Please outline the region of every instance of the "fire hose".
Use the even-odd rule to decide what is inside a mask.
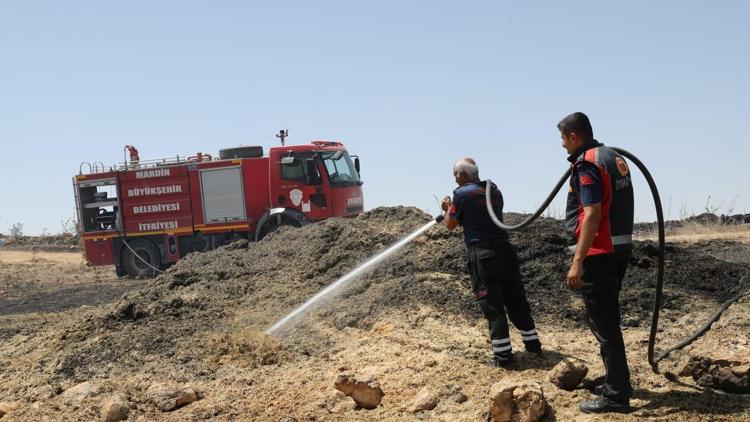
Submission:
[[[654,373],[660,373],[657,364],[674,351],[679,350],[692,343],[709,330],[713,323],[717,321],[728,307],[750,292],[750,288],[741,291],[727,301],[710,317],[706,323],[685,340],[655,356],[655,345],[662,299],[665,259],[665,229],[662,206],[657,187],[652,176],[644,164],[633,154],[621,148],[608,147],[633,162],[639,169],[648,182],[652,195],[657,216],[658,238],[657,267],[657,279],[655,291],[652,318],[648,343],[648,361]],[[497,217],[491,205],[491,180],[487,179],[485,189],[487,209],[491,218],[496,225],[505,230],[516,230],[524,228],[534,222],[546,209],[569,177],[571,170],[567,170],[539,208],[530,216],[519,223],[514,225],[506,225]]]

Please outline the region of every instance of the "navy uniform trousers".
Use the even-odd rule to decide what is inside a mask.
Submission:
[[[507,242],[468,247],[468,262],[472,283],[472,289],[478,301],[480,307],[489,324],[489,333],[494,355],[498,358],[508,357],[512,350],[509,335],[509,328],[505,310],[513,325],[519,330],[527,351],[540,351],[541,346],[521,278],[519,262],[516,252],[512,245]]]
[[[600,352],[606,372],[603,395],[617,402],[624,403],[628,402],[631,394],[630,376],[620,324],[621,318],[619,303],[619,295],[629,260],[630,251],[625,251],[602,255],[586,257],[583,263],[583,269],[581,294],[585,304],[587,317],[590,328],[600,345]]]

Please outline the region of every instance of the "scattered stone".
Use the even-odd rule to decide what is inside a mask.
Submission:
[[[102,402],[100,408],[100,414],[102,422],[115,422],[127,420],[130,411],[129,407],[125,401],[117,397],[107,398]]]
[[[224,249],[229,251],[234,250],[240,250],[247,249],[249,246],[249,241],[246,239],[241,239],[234,242],[224,246]]]
[[[358,378],[354,375],[348,374],[339,374],[334,383],[334,387],[338,390],[349,396],[356,402],[359,407],[366,409],[374,409],[379,405],[384,395],[379,383],[375,378]]]
[[[468,397],[464,393],[459,391],[451,396],[451,400],[459,404],[466,403],[464,402],[468,401]]]
[[[580,384],[582,388],[593,391],[595,387],[599,386],[604,384],[605,380],[605,375],[594,376],[587,374],[581,382]]]
[[[623,327],[638,327],[641,325],[641,321],[639,318],[635,317],[625,319],[622,323]]]
[[[11,402],[0,402],[0,418],[14,411],[19,407],[17,403]]]
[[[709,355],[691,355],[687,363],[680,372],[680,376],[692,376],[696,383],[704,387],[716,388],[729,393],[746,394],[750,393],[750,353],[744,352],[725,353],[717,352]]]
[[[50,385],[43,385],[36,389],[32,390],[31,395],[36,400],[34,401],[39,401],[52,398],[56,395],[54,387]]]
[[[79,404],[85,399],[99,394],[100,388],[97,384],[87,381],[76,385],[64,391],[62,395],[62,399],[65,404]]]
[[[495,421],[511,421],[514,406],[513,399],[513,390],[515,387],[506,383],[500,382],[492,385],[490,391],[490,397],[491,401],[490,414]]]
[[[518,420],[526,422],[534,422],[540,420],[544,413],[546,404],[541,386],[535,382],[524,382],[516,383],[506,380],[493,384],[490,390],[490,396],[491,402],[490,411],[490,415],[494,421],[503,422],[509,422],[514,420]]]
[[[574,389],[584,378],[588,372],[588,368],[584,363],[579,360],[570,358],[565,358],[549,371],[548,380],[559,388],[570,391]]]
[[[447,399],[459,404],[466,402],[468,398],[462,391],[460,385],[451,384],[447,384],[442,386],[438,389],[437,394],[438,400]]]
[[[527,383],[529,384],[521,385],[514,390],[513,394],[513,398],[519,413],[522,421],[539,421],[545,412],[545,408],[546,404],[541,386],[537,383]]]
[[[175,387],[164,384],[158,383],[152,385],[149,389],[146,394],[147,399],[153,403],[157,408],[163,412],[171,411],[183,406],[194,402],[198,400],[198,395],[194,388],[188,385],[181,387]]]
[[[110,314],[110,317],[118,321],[127,320],[136,320],[148,316],[148,312],[145,310],[144,306],[127,300],[120,300],[115,306],[113,310]]]
[[[421,372],[429,368],[435,367],[438,363],[435,359],[429,357],[417,363],[413,368],[416,372]]]
[[[343,413],[350,411],[356,410],[357,406],[356,402],[350,399],[342,392],[337,390],[333,390],[329,396],[325,399],[323,403],[323,407],[330,413],[338,414]]]
[[[437,399],[433,391],[426,387],[424,387],[418,392],[409,408],[409,413],[417,413],[421,411],[433,410],[437,405]]]

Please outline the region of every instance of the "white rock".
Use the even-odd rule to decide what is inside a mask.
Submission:
[[[63,402],[67,404],[79,404],[85,399],[99,394],[101,388],[96,384],[88,381],[76,385],[64,391],[62,397]]]
[[[181,387],[175,387],[165,384],[158,383],[152,385],[149,389],[146,394],[147,399],[153,403],[158,409],[164,412],[170,411],[182,406],[189,404],[198,400],[198,395],[194,388],[188,385]]]
[[[357,406],[356,402],[347,397],[343,392],[335,390],[334,389],[324,401],[323,405],[329,413],[339,414],[354,410],[356,410]]]
[[[409,408],[409,412],[416,413],[421,411],[432,410],[437,406],[437,399],[433,391],[426,387],[424,387],[418,392]]]

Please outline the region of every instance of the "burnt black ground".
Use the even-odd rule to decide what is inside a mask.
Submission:
[[[96,332],[107,332],[106,341],[91,343],[70,342],[55,358],[60,362],[50,374],[51,379],[70,378],[84,380],[106,370],[102,362],[128,366],[138,365],[129,356],[143,351],[160,356],[168,369],[170,361],[189,373],[202,374],[206,369],[192,356],[182,356],[176,361],[175,350],[204,350],[206,335],[222,329],[227,320],[240,317],[243,325],[261,331],[318,291],[378,251],[393,243],[429,220],[430,216],[412,207],[378,208],[352,219],[332,219],[298,229],[281,229],[259,243],[238,243],[211,252],[193,254],[183,259],[148,286],[128,293],[115,304],[92,310],[90,315],[68,327],[69,338],[85,338]],[[350,326],[368,329],[384,312],[412,309],[423,304],[469,319],[480,319],[481,315],[469,288],[461,233],[435,227],[388,261],[356,282],[339,297],[312,313],[311,318],[339,328]],[[564,279],[570,258],[565,248],[561,222],[553,219],[541,219],[526,230],[512,233],[520,257],[528,296],[537,322],[585,327],[583,310],[578,302],[578,294],[565,287]],[[668,245],[664,312],[670,323],[687,314],[707,313],[748,283],[748,265],[719,260],[692,246]],[[654,242],[638,242],[634,251],[622,293],[623,320],[626,326],[645,326],[650,322],[656,271]],[[305,324],[287,339],[290,349],[303,354],[325,353],[328,341]]]
[[[148,282],[144,280],[132,280],[122,281],[104,282],[71,286],[65,286],[61,288],[52,288],[25,290],[20,297],[0,297],[0,316],[41,312],[57,312],[79,307],[83,305],[94,305],[108,303],[119,298],[125,292],[145,286]]]

